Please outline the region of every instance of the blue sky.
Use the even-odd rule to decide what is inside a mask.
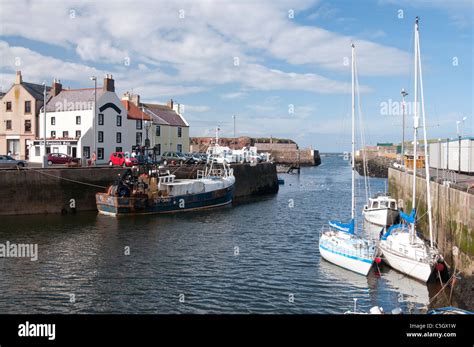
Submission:
[[[474,131],[472,4],[472,0],[397,0],[325,1],[321,0],[277,1],[100,1],[24,1],[0,0],[0,86],[4,92],[11,86],[15,70],[21,70],[26,81],[40,83],[60,79],[64,87],[90,87],[89,75],[113,74],[119,96],[128,89],[140,94],[143,101],[165,103],[170,97],[185,105],[184,115],[191,125],[191,136],[210,136],[218,124],[224,136],[233,134],[232,114],[237,115],[237,135],[286,137],[294,139],[302,146],[312,146],[323,151],[344,151],[350,148],[350,66],[345,63],[350,55],[350,43],[355,42],[366,143],[399,141],[401,136],[401,115],[383,113],[383,105],[400,101],[400,90],[405,87],[410,92],[413,88],[413,27],[415,15],[421,16],[420,27],[425,102],[429,138],[456,136],[456,120],[467,117],[463,134],[472,136]],[[407,101],[412,101],[412,92]]]

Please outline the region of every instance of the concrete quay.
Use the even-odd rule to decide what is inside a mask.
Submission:
[[[12,170],[0,170],[0,181],[2,185],[0,192],[0,215],[13,215],[74,213],[79,212],[96,210],[95,196],[96,192],[104,192],[124,169],[117,167],[103,167],[69,168],[60,167],[60,168]],[[233,164],[236,179],[235,194],[235,201],[248,197],[274,193],[278,193],[278,180],[275,165],[270,163],[261,163],[256,165],[242,164]],[[195,177],[197,166],[191,165],[171,168],[178,178],[190,178]]]

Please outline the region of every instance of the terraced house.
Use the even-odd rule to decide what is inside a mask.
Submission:
[[[14,84],[10,88],[0,100],[0,154],[10,154],[16,159],[29,160],[31,154],[28,142],[36,138],[39,131],[39,112],[43,105],[43,98],[44,86],[40,84],[29,83],[23,81],[21,71],[17,71]],[[51,91],[51,87],[47,87],[47,95]]]
[[[128,111],[129,117],[137,120],[137,125],[142,126],[145,130],[145,137],[141,139],[137,138],[137,144],[145,145],[148,138],[149,147],[154,148],[157,155],[161,155],[164,152],[170,151],[175,152],[190,152],[189,124],[181,113],[182,109],[182,105],[175,103],[171,98],[166,105],[151,103],[141,103],[139,95],[126,92],[122,98],[122,102]]]
[[[51,97],[47,102],[46,111],[46,130],[43,124],[43,113],[40,114],[40,129],[38,138],[31,142],[31,161],[41,162],[44,154],[43,145],[44,138],[46,138],[46,152],[66,154],[81,159],[84,166],[96,152],[96,164],[108,164],[111,153],[131,151],[136,142],[137,131],[143,136],[143,128],[138,130],[135,119],[129,119],[126,110],[115,92],[115,82],[111,75],[106,75],[102,87],[94,88],[63,89],[61,83],[55,81],[52,88]]]

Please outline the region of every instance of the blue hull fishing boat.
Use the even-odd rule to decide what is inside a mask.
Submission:
[[[204,209],[228,205],[233,201],[235,179],[232,168],[225,164],[219,164],[211,162],[204,170],[198,170],[196,179],[178,179],[168,171],[162,171],[154,169],[140,175],[132,170],[128,170],[116,183],[109,187],[107,193],[96,193],[96,202],[99,213],[112,216],[137,214],[169,213]],[[216,168],[217,164],[220,168]]]

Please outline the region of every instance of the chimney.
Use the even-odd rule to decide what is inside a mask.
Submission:
[[[16,71],[15,84],[21,84],[22,82],[22,78],[21,71]]]
[[[131,97],[131,102],[137,106],[138,107],[140,107],[140,95],[136,94],[132,94]]]
[[[167,104],[167,106],[171,109],[173,109],[173,99],[170,99]]]
[[[62,90],[62,85],[59,80],[54,79],[52,85],[52,94],[53,96],[57,96]]]
[[[105,78],[104,79],[103,87],[103,91],[115,92],[114,81],[111,74],[107,74]]]
[[[140,95],[131,93],[128,91],[124,93],[122,97],[122,100],[125,100],[130,102],[134,104],[139,107],[140,107]]]

